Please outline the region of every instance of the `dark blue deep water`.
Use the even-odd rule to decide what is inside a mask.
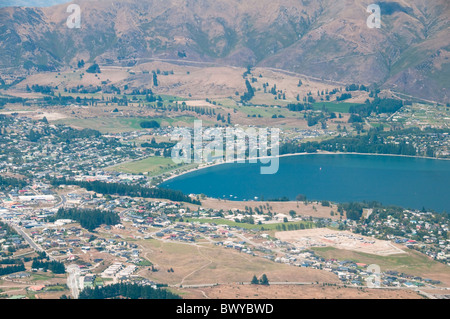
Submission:
[[[245,164],[233,163],[214,166],[180,176],[161,184],[162,187],[179,190],[187,194],[205,194],[210,197],[234,200],[267,200],[276,198],[287,197],[293,201],[298,194],[305,194],[309,200],[327,200],[335,202],[366,201],[378,201],[385,205],[397,205],[406,208],[427,209],[450,212],[450,161],[407,157],[349,154],[312,154],[285,157],[281,157],[278,172],[273,175],[260,175],[260,167],[265,164]]]

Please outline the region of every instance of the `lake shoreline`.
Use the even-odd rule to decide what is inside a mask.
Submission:
[[[247,165],[250,160],[256,160],[272,158],[277,158],[288,157],[308,155],[360,155],[375,156],[398,157],[415,158],[435,160],[439,160],[450,161],[450,158],[440,158],[412,155],[390,154],[365,153],[347,152],[337,152],[321,151],[310,153],[305,152],[299,153],[295,153],[285,154],[274,156],[267,156],[252,158],[248,158],[244,161]],[[190,170],[184,171],[164,179],[156,186],[158,186],[168,181],[187,174],[202,170],[207,168],[216,166],[220,165],[237,163],[237,160],[230,162],[223,162],[207,164]]]

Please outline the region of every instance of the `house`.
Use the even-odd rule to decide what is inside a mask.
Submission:
[[[43,290],[45,287],[45,285],[36,285],[28,287],[28,290],[35,291],[35,292]]]
[[[30,274],[25,272],[21,272],[19,273],[11,274],[7,276],[9,280],[10,279],[22,279],[30,277]]]
[[[95,280],[96,276],[92,274],[88,274],[84,276],[84,287],[93,287],[94,285]]]

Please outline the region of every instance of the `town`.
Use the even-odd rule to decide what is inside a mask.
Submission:
[[[302,245],[279,239],[281,233],[320,229],[339,229],[339,233],[346,230],[354,234],[346,240],[358,241],[365,237],[368,246],[379,240],[393,242],[402,250],[418,250],[440,263],[450,265],[450,241],[446,236],[449,225],[449,219],[436,213],[386,208],[378,208],[380,213],[374,213],[374,209],[364,209],[366,217],[357,221],[345,219],[336,207],[336,215],[325,218],[278,213],[270,210],[270,203],[263,203],[260,208],[239,210],[207,209],[185,203],[134,198],[123,196],[105,196],[84,190],[76,186],[62,186],[54,193],[49,186],[38,184],[3,191],[0,216],[3,223],[1,236],[2,260],[8,260],[27,265],[18,272],[2,276],[3,280],[18,283],[27,283],[36,274],[48,272],[47,268],[30,265],[36,258],[25,257],[37,254],[47,256],[48,260],[62,263],[66,266],[76,265],[80,272],[74,288],[62,278],[58,281],[58,288],[67,294],[69,288],[75,297],[85,288],[105,285],[120,282],[140,282],[156,287],[168,284],[151,279],[153,273],[178,271],[170,267],[164,268],[150,261],[141,242],[150,241],[159,241],[163,243],[181,243],[185,245],[213,245],[218,248],[295,267],[323,270],[336,275],[340,282],[332,285],[364,287],[369,276],[367,264],[344,259],[326,258],[320,255],[323,244]],[[96,208],[107,211],[115,211],[120,217],[120,222],[113,225],[103,225],[91,232],[81,226],[77,221],[65,218],[56,218],[62,208]],[[384,269],[380,275],[381,287],[445,289],[439,280],[416,275],[403,271]],[[54,285],[35,284],[29,287],[36,294],[43,291],[55,289]],[[329,207],[329,203],[309,202],[310,206]],[[219,285],[221,282],[208,282],[201,285]],[[170,286],[182,288],[183,284],[170,283]]]

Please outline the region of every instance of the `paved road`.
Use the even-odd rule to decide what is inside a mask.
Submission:
[[[54,257],[50,256],[43,248],[33,241],[33,239],[19,226],[13,223],[3,220],[2,221],[6,223],[16,231],[19,235],[23,237],[25,241],[29,244],[31,248],[37,252],[45,252],[49,258],[51,260],[55,260]]]
[[[64,205],[66,201],[66,199],[64,195],[60,195],[59,198],[60,196],[60,202],[56,204],[55,204],[54,208],[58,208],[62,206],[64,206]]]
[[[26,231],[23,231],[21,227],[11,223],[10,226],[14,228],[15,231],[25,239],[30,246],[31,247],[36,251],[40,251],[40,252],[44,251],[44,249],[35,243],[25,232]]]
[[[68,274],[67,281],[67,285],[69,288],[73,297],[76,299],[78,299],[80,291],[81,284],[80,277],[81,271],[78,265],[73,264],[68,266],[66,271]]]

